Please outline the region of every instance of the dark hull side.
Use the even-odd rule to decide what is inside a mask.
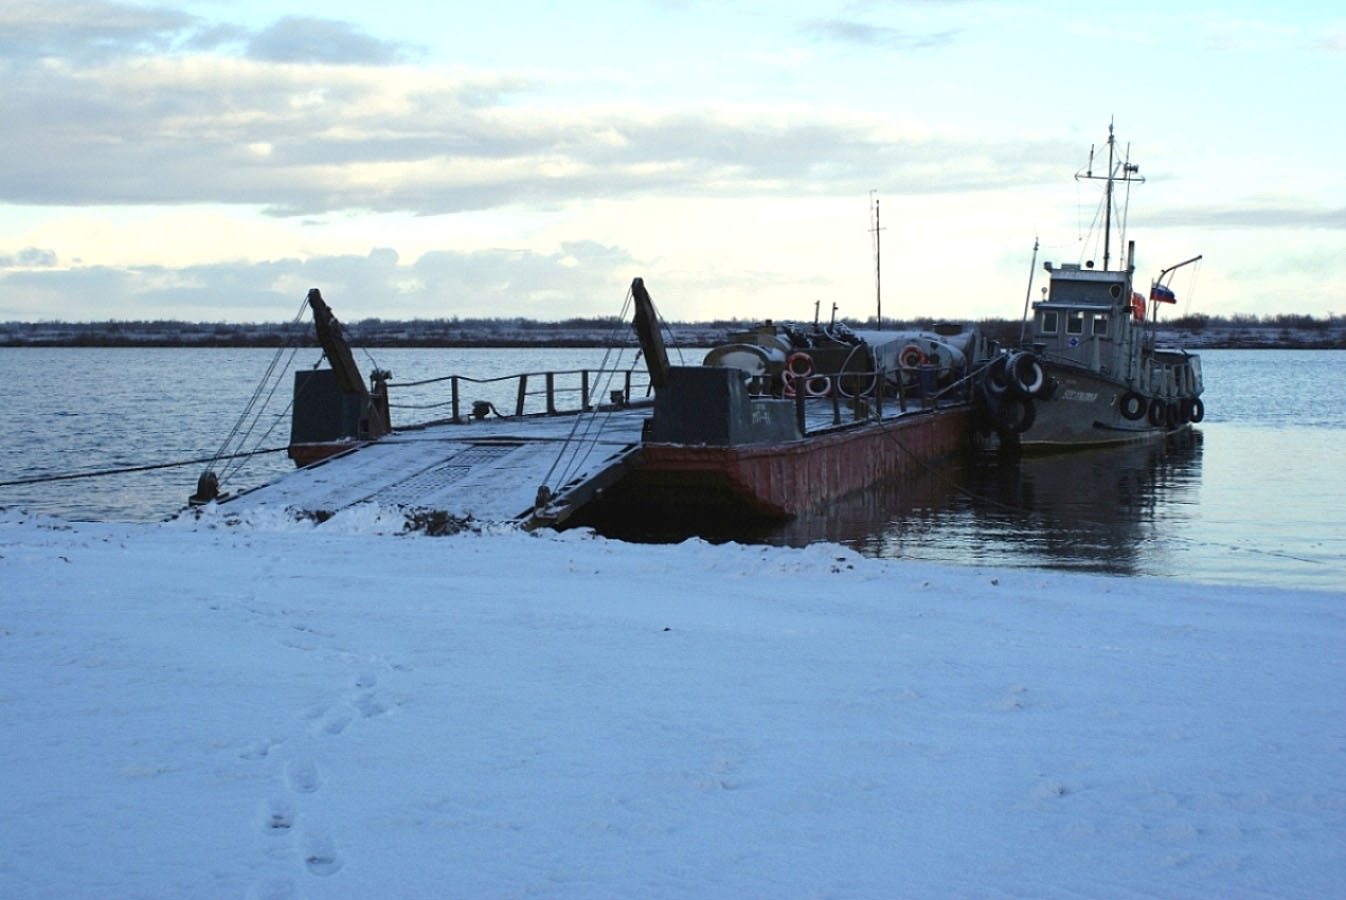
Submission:
[[[942,460],[966,448],[970,431],[970,408],[954,406],[786,442],[732,446],[644,443],[640,467],[628,476],[609,499],[627,507],[668,508],[683,514],[725,510],[763,518],[786,518],[852,492]]]
[[[337,441],[302,443],[291,443],[288,447],[287,454],[295,463],[297,467],[305,467],[362,446],[369,441],[341,440]]]
[[[1158,438],[1172,432],[1188,428],[1186,424],[1152,424],[1146,414],[1135,420],[1126,418],[1122,413],[1122,401],[1129,389],[1127,385],[1118,383],[1089,372],[1048,363],[1043,367],[1057,384],[1049,399],[1038,398],[1035,402],[1035,417],[1032,425],[1019,438],[1021,448],[1028,452],[1049,452],[1083,447],[1112,445]]]

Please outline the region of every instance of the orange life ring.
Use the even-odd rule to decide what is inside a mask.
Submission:
[[[923,350],[916,344],[908,344],[902,348],[898,357],[900,365],[904,368],[916,368],[927,363],[927,357]]]
[[[813,373],[813,360],[809,354],[800,351],[791,354],[788,358],[786,364],[786,370],[792,377],[806,378]]]

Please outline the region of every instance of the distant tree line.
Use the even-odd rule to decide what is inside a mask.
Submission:
[[[522,346],[585,347],[635,344],[631,325],[611,316],[544,321],[520,317],[415,319],[409,320],[366,318],[343,325],[352,345],[371,347],[517,347]],[[317,342],[309,323],[195,323],[163,319],[90,322],[0,322],[0,346],[197,347],[239,347],[314,346]],[[1160,322],[1161,339],[1210,347],[1346,347],[1346,316],[1315,317],[1297,314],[1211,316],[1198,313]],[[756,320],[723,319],[701,322],[667,324],[670,342],[684,346],[708,346],[721,342],[728,332],[745,330],[757,324]],[[1005,345],[1017,343],[1021,326],[1019,320],[985,319],[969,323]],[[883,320],[883,330],[910,328],[932,330],[940,321],[929,318],[910,320]],[[839,320],[855,330],[872,330],[877,326],[872,316],[869,320]]]

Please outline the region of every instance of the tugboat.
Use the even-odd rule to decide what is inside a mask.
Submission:
[[[1169,282],[1174,271],[1200,260],[1200,255],[1162,270],[1151,283],[1147,297],[1134,289],[1135,242],[1127,242],[1124,268],[1113,268],[1110,247],[1116,185],[1144,182],[1137,165],[1118,153],[1111,122],[1107,140],[1107,170],[1103,176],[1094,174],[1092,148],[1088,170],[1075,178],[1105,182],[1104,253],[1101,271],[1091,260],[1082,265],[1043,263],[1051,281],[1042,300],[1033,304],[1029,338],[994,357],[979,379],[979,429],[983,437],[996,434],[1000,447],[1040,452],[1119,443],[1159,437],[1201,421],[1204,416],[1202,371],[1199,357],[1182,349],[1156,346],[1156,326],[1159,304],[1176,302]],[[1126,222],[1124,207],[1118,221]]]

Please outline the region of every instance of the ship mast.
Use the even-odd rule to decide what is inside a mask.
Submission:
[[[1110,236],[1114,201],[1114,186],[1115,182],[1134,183],[1142,183],[1146,180],[1139,173],[1139,166],[1129,162],[1129,148],[1120,166],[1120,176],[1115,165],[1115,148],[1114,123],[1110,120],[1108,128],[1107,150],[1108,156],[1106,177],[1093,175],[1094,148],[1091,144],[1089,165],[1084,175],[1076,174],[1076,180],[1105,180],[1105,192],[1104,241],[1103,271],[1108,271],[1110,266],[1111,252]],[[1119,239],[1119,243],[1125,239],[1123,234]]]
[[[876,330],[882,330],[881,279],[880,233],[883,229],[879,225],[879,202],[876,191],[870,191],[873,202],[873,222],[871,231],[874,236],[875,278],[876,290]]]

